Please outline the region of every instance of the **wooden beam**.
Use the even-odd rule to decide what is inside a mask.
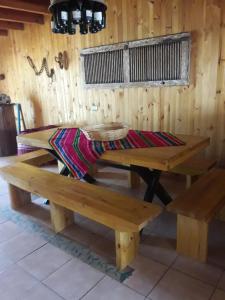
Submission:
[[[13,10],[9,9],[0,8],[0,20],[26,23],[31,23],[44,24],[44,19],[43,15],[39,14],[30,13],[26,12]]]
[[[22,23],[14,22],[4,21],[0,21],[0,29],[7,29],[20,30],[24,30],[24,24]]]
[[[8,36],[8,32],[9,31],[5,30],[0,29],[0,36]]]
[[[47,15],[51,13],[48,10],[48,9],[47,5],[34,3],[27,2],[23,1],[15,0],[0,0],[0,7],[2,8],[13,9],[15,10],[28,12],[42,14],[43,14]]]

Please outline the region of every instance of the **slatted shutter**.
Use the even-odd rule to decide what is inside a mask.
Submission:
[[[130,81],[133,82],[163,81],[172,80],[177,80],[181,79],[181,42],[177,42],[167,43],[155,45],[145,46],[141,46],[133,48],[129,50],[130,62]]]
[[[82,50],[81,55],[84,81],[86,87],[105,87],[148,86],[173,85],[185,85],[189,84],[190,55],[191,39],[190,33],[183,33],[179,34],[135,41],[113,45],[105,46]]]
[[[109,51],[84,55],[84,64],[85,80],[86,84],[101,84],[120,83],[124,82],[123,54],[123,50],[117,50],[113,51]]]

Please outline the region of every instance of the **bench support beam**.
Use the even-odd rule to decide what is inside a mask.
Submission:
[[[74,217],[73,212],[69,210],[50,201],[50,208],[51,220],[53,228],[56,233],[60,232],[70,225],[74,223]]]
[[[31,203],[31,195],[30,193],[19,188],[13,185],[9,184],[8,187],[9,188],[10,202],[11,208],[15,210],[28,204]]]
[[[128,266],[134,259],[137,253],[139,247],[140,237],[139,232],[132,233],[115,231],[116,243],[116,257],[117,269],[122,270]]]
[[[207,258],[208,240],[208,223],[194,219],[184,216],[178,214],[177,219],[177,252],[181,254],[198,260],[206,263]]]

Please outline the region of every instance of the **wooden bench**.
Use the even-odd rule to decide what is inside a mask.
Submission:
[[[225,205],[225,170],[219,169],[214,169],[202,177],[196,182],[182,195],[167,206],[168,210],[177,214],[177,252],[184,255],[197,259],[204,262],[207,260],[208,238],[208,225],[212,220]]]
[[[24,154],[18,156],[14,156],[9,159],[8,162],[11,164],[19,162],[23,162],[34,166],[41,166],[45,164],[54,160],[55,160],[53,156],[51,156],[49,152],[43,149],[34,151]]]
[[[115,230],[116,244],[116,255],[117,265],[120,270],[125,268],[134,258],[137,252],[139,243],[139,233],[147,223],[157,217],[160,213],[162,209],[158,205],[151,204],[111,191],[99,186],[92,185],[53,173],[41,169],[24,163],[17,163],[14,165],[8,166],[0,169],[0,175],[9,183],[11,199],[11,206],[15,209],[30,202],[30,193],[36,194],[50,200],[50,207],[52,223],[55,231],[58,232],[62,231],[65,227],[73,222],[73,212],[76,212],[86,217]]]
[[[171,172],[178,174],[185,175],[186,177],[186,188],[188,189],[196,179],[205,174],[213,168],[216,164],[216,160],[214,159],[208,159],[197,157],[192,157],[192,158],[179,165],[171,170]]]

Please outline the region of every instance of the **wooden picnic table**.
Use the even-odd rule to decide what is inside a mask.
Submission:
[[[147,190],[145,194],[145,201],[152,201],[155,194],[161,199],[164,204],[167,204],[172,200],[168,194],[164,189],[159,182],[160,176],[162,171],[168,171],[205,149],[210,143],[210,139],[207,137],[184,135],[175,135],[186,143],[182,146],[156,147],[138,149],[116,150],[107,151],[101,156],[101,160],[112,162],[112,161],[124,168],[124,165],[129,165],[126,168],[139,174],[147,184]],[[56,129],[55,128],[42,131],[35,132],[23,135],[17,137],[18,142],[27,145],[46,149],[53,152],[53,150],[48,141]]]

